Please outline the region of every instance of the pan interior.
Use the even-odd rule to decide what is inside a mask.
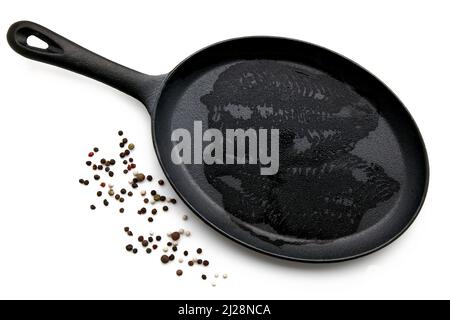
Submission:
[[[187,60],[171,75],[161,96],[154,118],[154,130],[156,146],[162,164],[169,178],[181,196],[205,220],[229,236],[247,245],[278,256],[308,261],[339,260],[362,254],[381,246],[399,234],[411,221],[421,203],[426,183],[426,158],[419,134],[411,118],[401,104],[385,86],[364,70],[347,60],[324,49],[299,42],[272,38],[251,38],[220,44],[203,51]],[[202,163],[194,164],[195,142],[194,122],[201,125],[201,134],[210,129],[216,129],[226,141],[228,129],[256,130],[267,129],[267,133],[278,131],[278,164],[276,172],[264,175],[261,169],[267,166],[258,161],[254,164],[234,164]],[[177,164],[173,162],[173,149],[181,140],[173,141],[172,132],[181,128],[189,133],[191,141],[191,163]],[[202,152],[209,143],[204,140],[200,144]],[[267,140],[269,154],[274,151]],[[234,148],[231,157],[236,157],[237,152]],[[230,158],[229,150],[222,153]],[[245,154],[248,160],[248,147]]]

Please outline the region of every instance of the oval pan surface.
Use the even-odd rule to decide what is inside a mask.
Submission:
[[[413,222],[424,200],[428,179],[428,164],[424,144],[415,123],[403,105],[387,87],[367,71],[345,58],[325,49],[306,43],[280,38],[252,37],[231,40],[214,45],[196,53],[178,66],[168,77],[157,105],[149,105],[152,114],[155,145],[164,171],[182,199],[204,220],[227,236],[249,247],[274,256],[308,262],[322,262],[346,260],[370,253],[393,241]],[[261,165],[173,164],[170,154],[178,141],[171,141],[171,133],[178,128],[186,129],[194,137],[194,121],[201,121],[203,133],[206,129],[217,129],[225,135],[225,129],[279,129],[279,169],[275,175],[261,175]]]

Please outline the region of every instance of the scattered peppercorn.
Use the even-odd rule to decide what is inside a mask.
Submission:
[[[202,252],[202,249],[200,248],[198,248],[196,252],[199,254],[203,253]]]
[[[102,196],[102,192],[100,191],[98,191],[97,194],[98,197],[101,197]]]
[[[148,180],[146,181],[152,181],[153,179],[154,178],[150,175],[147,175],[146,179]]]
[[[163,184],[164,186],[164,181],[163,180],[159,180],[158,183],[158,184],[162,186]]]
[[[172,249],[175,253],[177,251],[177,247],[175,244],[172,248]]]
[[[159,236],[156,236],[156,240],[159,241],[161,240],[161,236],[157,235]]]
[[[94,179],[97,180],[101,179],[100,178],[100,176],[96,174],[95,176],[94,174]]]
[[[138,239],[139,242],[141,242],[145,239],[144,238],[143,236],[139,236]]]
[[[135,255],[138,251],[138,249],[134,248],[133,251],[133,252]]]
[[[151,248],[147,248],[146,250],[147,254],[150,254],[152,252]]]
[[[94,152],[89,152],[88,155],[89,157],[93,157],[94,156]]]
[[[160,259],[162,263],[163,263],[165,264],[169,262],[170,260],[169,256],[165,255],[162,255]]]
[[[114,195],[114,190],[113,189],[109,189],[108,192],[109,195],[112,196]]]
[[[129,243],[126,247],[126,250],[130,252],[131,251],[133,250],[133,246],[130,244]]]
[[[119,211],[120,213],[124,213],[124,208],[120,208]]]
[[[177,276],[181,276],[183,273],[184,272],[180,269],[179,268],[176,272]]]
[[[169,257],[169,260],[172,261],[176,258],[175,257],[172,253]]]
[[[99,148],[95,147],[94,146],[94,150],[93,148],[94,152],[98,152],[99,150]]]
[[[154,215],[158,214],[157,213],[157,209],[155,208],[153,209],[152,209],[151,213]]]
[[[160,196],[160,201],[163,201],[163,203],[166,199],[166,197],[164,196]]]
[[[144,200],[143,200],[145,204],[148,204],[149,203],[149,199],[148,198],[144,198]]]
[[[208,266],[209,265],[209,261],[208,260],[204,260],[203,263],[204,266]]]
[[[203,261],[202,259],[198,259],[197,262],[197,264],[201,265]]]
[[[99,170],[103,170],[103,165],[98,165],[97,168]]]
[[[149,221],[150,223],[154,221],[155,220],[151,217],[149,217],[148,219],[148,223]]]
[[[170,234],[172,235],[171,236],[172,240],[177,241],[179,238],[180,240],[180,233],[178,232],[174,232]]]
[[[176,204],[177,203],[176,199],[172,199],[169,201],[173,204]]]
[[[132,143],[131,142],[128,146],[129,151],[130,150],[133,150],[135,147],[136,146]]]
[[[167,206],[163,206],[162,210],[163,208],[163,211],[168,211],[168,207]]]
[[[134,195],[133,194],[130,190],[128,193],[129,198],[130,197]]]
[[[100,184],[101,187],[105,187],[106,185],[107,184],[103,182],[101,183]]]
[[[124,231],[126,232],[130,231],[130,228],[128,227],[124,227]]]
[[[158,247],[155,243],[152,247],[155,251]]]
[[[132,231],[128,231],[127,234],[129,236],[133,236],[133,235]]]
[[[155,190],[151,190],[151,192],[150,192],[152,196],[156,195],[157,194]]]
[[[87,185],[85,186],[89,185],[89,181],[88,180],[84,180],[83,184],[84,182],[84,185]]]
[[[118,194],[116,194],[115,197],[116,200],[120,200],[120,195]]]
[[[204,280],[208,279],[206,278],[208,277],[204,274],[200,277]]]
[[[188,251],[184,250],[186,251],[183,252],[184,256],[188,256]]]
[[[148,241],[151,242],[153,242],[153,238],[152,237],[148,237]]]
[[[90,209],[93,210],[97,209],[96,208],[95,205],[90,205]]]
[[[119,130],[118,133],[119,136],[122,136],[123,135],[123,131],[121,130]]]
[[[91,166],[92,162],[90,161],[86,161],[86,164],[87,166]]]
[[[137,182],[141,182],[145,180],[145,175],[141,173],[140,173],[136,174],[136,176]]]
[[[142,242],[142,246],[145,247],[146,247],[150,244],[149,243],[147,240],[143,240]]]
[[[133,161],[135,160],[131,157],[127,160],[131,163],[135,162]]]
[[[193,266],[194,264],[194,263],[191,259],[188,263],[189,266]]]
[[[105,199],[104,198],[103,203],[106,207],[107,206],[109,205],[109,202]]]
[[[110,170],[111,169],[107,166],[105,169],[105,172],[109,172]]]
[[[113,171],[109,171],[109,173],[108,173],[110,177],[113,177],[114,176],[114,172]]]

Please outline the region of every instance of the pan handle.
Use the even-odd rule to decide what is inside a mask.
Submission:
[[[84,75],[102,82],[128,94],[145,104],[149,95],[149,91],[156,77],[150,76],[136,71],[111,61],[92,52],[40,25],[29,21],[20,21],[12,24],[7,33],[7,39],[10,46],[18,53],[25,57],[67,69]],[[26,42],[29,36],[35,36],[46,43],[49,46],[45,49],[31,46]]]

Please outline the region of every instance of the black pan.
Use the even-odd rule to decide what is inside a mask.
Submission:
[[[127,68],[95,54],[35,23],[23,21],[11,25],[7,36],[10,47],[23,56],[71,70],[103,82],[138,99],[145,105],[152,119],[153,141],[160,163],[168,179],[180,197],[199,217],[220,232],[243,245],[273,256],[307,262],[321,262],[340,261],[365,255],[385,246],[401,235],[411,224],[417,215],[425,198],[429,174],[426,150],[417,126],[403,104],[381,81],[353,62],[329,50],[301,41],[271,37],[251,37],[234,39],[218,43],[193,54],[166,75],[150,76]],[[279,144],[278,171],[262,175],[261,157],[255,164],[207,164],[200,158],[200,164],[174,164],[170,154],[178,142],[171,139],[173,130],[183,128],[193,135],[194,121],[202,121],[202,128],[225,134],[227,129],[267,129]],[[33,35],[49,44],[46,50],[27,45],[27,38]]]

